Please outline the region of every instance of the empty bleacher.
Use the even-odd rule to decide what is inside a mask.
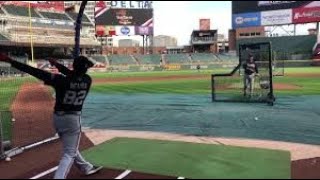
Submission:
[[[195,62],[208,63],[212,63],[218,60],[219,60],[214,54],[208,53],[196,53],[192,54],[192,61]]]
[[[188,54],[168,54],[166,55],[165,56],[165,60],[167,64],[189,64],[190,62],[190,56],[189,58]]]
[[[0,35],[0,41],[8,41],[8,38],[1,34]]]
[[[104,63],[105,65],[107,62],[107,57],[106,56],[102,56],[94,55],[96,56],[91,56],[91,58],[100,63]]]
[[[216,54],[216,57],[221,61],[237,61],[240,59],[238,57],[234,55],[224,54]]]
[[[4,12],[0,7],[0,14],[6,14]]]
[[[160,61],[161,55],[153,54],[151,55],[135,55],[136,59],[138,60],[140,64],[150,64],[159,65],[160,63]]]
[[[109,56],[108,57],[110,66],[111,65],[135,65],[136,63],[135,61],[131,56],[127,55],[111,55]]]
[[[40,12],[42,16],[46,17],[45,18],[57,20],[69,21],[73,20],[71,19],[64,13],[60,13],[46,12]]]
[[[77,19],[78,14],[73,12],[67,12],[67,14],[71,17],[73,21],[76,21]],[[91,23],[88,17],[86,17],[88,16],[84,14],[82,18],[82,22],[85,23]]]
[[[29,17],[29,9],[27,7],[23,7],[11,5],[3,5],[2,7],[11,15],[16,16],[20,16]],[[32,7],[31,12],[31,16],[33,17],[40,18],[40,16]]]

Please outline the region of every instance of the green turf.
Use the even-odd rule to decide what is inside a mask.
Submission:
[[[90,73],[90,75],[94,78],[113,78],[134,77],[161,77],[177,75],[195,75],[200,74],[205,75],[209,75],[217,73],[226,73],[232,71],[232,69],[224,68],[218,68],[220,69],[210,70],[202,70],[199,74],[198,72],[194,70],[174,71],[163,71],[143,72],[112,72],[100,73],[102,72],[94,73]],[[285,73],[291,74],[296,73],[296,74],[311,73],[319,73],[320,75],[320,67],[304,67],[300,68],[285,68]]]
[[[199,72],[195,70],[175,71],[163,71],[143,72],[112,72],[100,73],[102,72],[96,73],[90,73],[90,75],[94,78],[99,78],[97,79],[104,78],[116,78],[135,77],[162,77],[180,75],[209,75],[213,73],[225,73],[231,71],[231,69],[218,69],[214,70],[203,70]]]
[[[276,94],[285,95],[319,95],[320,93],[320,84],[319,77],[312,78],[304,77],[276,77],[274,80],[275,83],[280,83],[291,84],[299,87],[298,89],[294,90],[276,90],[275,92]]]
[[[1,80],[0,78],[0,102],[1,102],[0,106],[0,110],[5,111],[9,110],[10,108],[10,106],[15,96],[18,91],[20,86],[24,83],[28,82],[32,82],[36,80],[35,79],[29,78],[13,78],[15,79],[7,80]]]
[[[2,130],[3,128],[3,138],[5,141],[13,139],[12,138],[12,132],[11,134],[12,128],[12,120],[11,122],[12,117],[11,113],[8,111],[0,111],[0,118],[3,126]]]
[[[160,93],[164,93],[193,94],[201,94],[208,93],[209,87],[208,80],[175,80],[171,81],[165,81],[147,82],[131,83],[113,84],[94,85],[93,90],[94,92],[105,93]]]
[[[285,69],[285,73],[294,74],[294,73],[296,74],[311,73],[315,73],[320,74],[320,67],[309,67],[307,68],[287,68]]]
[[[211,94],[211,83],[209,79],[203,79],[201,80],[174,80],[166,81],[144,82],[139,82],[112,84],[101,84],[93,86],[93,92],[104,93],[125,93],[129,94],[140,93],[166,93],[189,94]],[[274,83],[281,83],[290,84],[300,87],[296,90],[275,90],[275,93],[279,95],[320,95],[320,82],[317,77],[313,78],[307,78],[285,77],[277,77],[274,79]]]
[[[1,80],[0,78],[0,110],[1,118],[4,129],[4,139],[9,140],[12,136],[11,131],[12,123],[12,119],[11,115],[10,110],[11,105],[21,85],[26,82],[31,82],[36,80],[32,78],[13,78],[15,79],[7,80]]]
[[[219,145],[194,144],[190,143],[162,141],[121,138],[117,138],[88,150],[83,153],[88,160],[96,164],[111,168],[122,169],[129,169],[135,171],[177,177],[183,177],[195,179],[224,178],[265,178],[269,179],[273,178],[286,179],[290,179],[290,153],[283,151],[266,150],[262,149],[235,147]]]

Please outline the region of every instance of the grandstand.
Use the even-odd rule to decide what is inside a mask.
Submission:
[[[29,17],[29,9],[27,7],[23,7],[12,5],[4,5],[2,6],[5,11],[8,15],[13,16],[25,17]],[[35,11],[36,10],[32,8],[31,11],[31,16],[35,18],[41,18],[41,16]]]
[[[193,53],[195,54],[191,54],[193,64],[194,63],[198,63],[198,62],[202,63],[206,63],[209,64],[215,62],[219,60],[217,56],[211,53]]]
[[[0,7],[0,14],[5,14],[5,13]]]
[[[8,37],[7,39],[4,35],[0,34],[0,41],[8,41]]]
[[[218,60],[219,58],[219,61],[225,61],[223,62],[228,61],[234,62],[238,61],[238,57],[236,55],[232,55],[223,53],[219,54],[215,54],[214,57],[215,55]]]
[[[68,16],[74,21],[76,21],[77,17],[77,13],[71,12],[67,12]],[[91,22],[87,16],[83,16],[82,23],[86,24],[91,23]]]
[[[190,58],[188,54],[166,54],[165,56],[165,60],[164,60],[166,64],[189,64],[191,63]]]
[[[42,11],[41,14],[44,18],[56,20],[71,21],[72,19],[68,16],[66,15],[68,14],[62,13],[46,12]]]
[[[109,57],[108,55],[109,64],[112,65],[125,65],[123,66],[130,65],[136,65],[137,63],[133,57],[126,55],[110,55]]]
[[[160,63],[161,55],[157,54],[154,54],[150,55],[135,55],[135,57],[139,63],[140,64],[146,64],[159,65]]]
[[[108,62],[108,60],[106,56],[100,55],[94,55],[96,56],[91,56],[91,58],[95,60],[97,62],[107,64]]]
[[[5,22],[0,30],[0,41],[1,51],[6,52],[15,52],[19,46],[19,51],[22,51],[28,55],[31,60],[31,36],[32,36],[34,51],[34,56],[35,60],[40,60],[47,56],[61,58],[71,58],[75,40],[74,39],[74,26],[77,14],[72,12],[62,12],[49,9],[45,10],[43,9],[31,8],[31,20],[29,16],[29,8],[15,5],[2,5],[0,9],[0,18]],[[80,46],[83,52],[91,51],[95,51],[100,45],[95,36],[89,33],[89,29],[93,29],[94,25],[89,20],[86,14],[83,15],[83,24],[81,33]],[[32,35],[30,32],[30,19],[32,23]],[[59,52],[58,54],[54,52]]]

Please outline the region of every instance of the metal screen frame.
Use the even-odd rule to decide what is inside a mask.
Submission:
[[[213,74],[211,75],[212,97],[212,102],[227,102],[246,103],[268,103],[269,105],[273,105],[275,101],[274,91],[273,86],[273,58],[272,47],[271,42],[267,42],[263,43],[259,43],[245,44],[239,45],[239,63],[230,73],[220,74]],[[241,57],[241,53],[244,47],[252,46],[256,46],[254,45],[267,45],[269,50],[269,57],[268,61],[269,69],[269,80],[270,84],[269,91],[267,96],[267,100],[263,101],[251,101],[235,100],[229,99],[231,100],[218,100],[216,97],[216,82],[215,78],[218,77],[230,77],[234,75],[239,71],[239,75],[240,74],[241,64],[242,66]]]

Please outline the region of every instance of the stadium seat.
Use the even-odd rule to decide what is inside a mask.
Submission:
[[[218,60],[218,59],[214,54],[208,53],[196,53],[192,54],[192,60],[195,64],[197,62],[206,63],[213,63],[213,62]]]
[[[135,55],[136,59],[138,60],[140,64],[149,64],[158,65],[160,64],[160,60],[161,56],[156,54],[152,54],[150,55]]]
[[[47,12],[40,12],[42,16],[46,17],[45,18],[57,20],[71,21],[72,19],[68,17],[65,13],[61,13]]]
[[[22,16],[29,17],[29,9],[26,7],[10,5],[4,5],[2,6],[6,11],[6,12],[10,14],[11,15],[18,16]],[[32,17],[41,18],[41,17],[32,7],[31,11],[31,15]]]
[[[127,55],[110,55],[109,57],[108,55],[109,63],[112,65],[135,65],[136,63],[135,61],[131,56]]]
[[[165,54],[166,62],[167,64],[169,61],[169,64],[190,64],[190,60],[189,59],[188,54],[167,54],[166,56]]]

